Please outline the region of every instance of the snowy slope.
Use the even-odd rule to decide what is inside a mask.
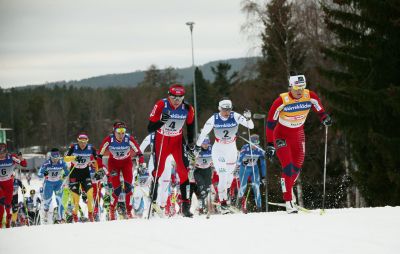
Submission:
[[[48,253],[66,254],[77,253],[172,253],[176,254],[181,253],[252,253],[321,253],[325,254],[336,253],[382,253],[386,254],[395,253],[400,253],[400,207],[385,207],[383,208],[347,209],[329,210],[321,216],[317,210],[312,214],[306,214],[288,215],[284,212],[262,213],[257,214],[217,215],[213,216],[208,220],[203,217],[163,219],[136,219],[124,221],[39,226],[14,228],[0,231],[0,254],[19,253],[39,254]]]

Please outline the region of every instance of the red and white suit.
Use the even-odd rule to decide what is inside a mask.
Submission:
[[[319,114],[321,121],[326,117],[324,109],[318,97],[314,92],[304,89],[303,96],[299,99],[295,99],[290,92],[282,93],[273,103],[268,113],[266,133],[268,143],[274,143],[282,169],[282,174],[281,183],[284,201],[292,201],[292,189],[303,165],[305,152],[305,138],[303,126],[308,114],[311,109]]]
[[[176,171],[180,180],[180,188],[182,196],[182,200],[184,204],[185,216],[190,216],[190,202],[189,198],[190,194],[190,187],[188,177],[188,169],[189,163],[184,148],[183,127],[186,122],[187,128],[187,136],[189,144],[194,144],[193,140],[194,132],[194,110],[192,106],[184,102],[175,108],[167,97],[156,103],[150,115],[148,129],[149,132],[156,132],[154,141],[155,145],[155,153],[154,164],[155,168],[152,173],[156,186],[158,180],[164,172],[167,157],[171,154],[176,164]],[[171,117],[164,123],[161,120],[163,112]],[[156,189],[151,197],[155,200],[158,197]]]
[[[184,162],[183,147],[183,127],[185,123],[189,126],[192,126],[194,122],[194,109],[190,104],[183,103],[175,109],[168,99],[162,99],[157,102],[153,108],[150,116],[149,121],[154,124],[160,121],[163,111],[167,112],[171,116],[169,120],[159,128],[156,130],[155,141],[155,164],[154,162],[155,169],[153,172],[153,176],[160,177],[164,171],[166,159],[170,155],[172,155],[176,164],[176,169],[180,179],[181,184],[188,180],[188,172],[186,163]],[[193,142],[193,134],[188,134],[188,141],[189,143]]]
[[[104,155],[107,149],[110,153],[108,161],[108,166],[109,180],[111,181],[113,188],[113,201],[111,204],[111,209],[115,209],[115,205],[117,204],[119,195],[123,191],[120,180],[120,174],[122,173],[124,181],[124,190],[126,194],[125,198],[126,200],[126,208],[129,215],[132,209],[131,199],[132,191],[133,169],[133,165],[132,158],[134,155],[139,156],[139,162],[141,165],[144,161],[143,156],[138,144],[134,138],[128,134],[126,134],[121,141],[117,140],[114,134],[112,134],[105,138],[101,146],[100,151],[100,155]]]

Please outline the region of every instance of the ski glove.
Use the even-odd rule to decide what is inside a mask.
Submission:
[[[247,121],[251,119],[251,111],[246,109],[243,114],[243,115],[246,119]]]
[[[270,160],[272,159],[275,154],[276,150],[273,144],[274,143],[269,142],[271,143],[268,143],[266,150],[266,157]]]
[[[46,170],[43,174],[44,177],[48,176],[49,172]]]
[[[81,163],[83,159],[81,156],[76,156],[75,159],[76,162]]]
[[[187,156],[189,160],[194,161],[196,157],[196,156],[193,151],[188,149],[187,152]]]
[[[327,114],[326,114],[325,118],[323,118],[322,122],[324,126],[330,126],[332,125],[332,121],[331,117]]]
[[[191,143],[187,144],[187,146],[188,150],[193,151],[191,152],[195,151],[196,147],[197,146],[193,143]]]
[[[197,144],[194,149],[195,153],[198,154],[199,154],[202,149],[201,146],[197,146]]]
[[[267,181],[266,178],[262,178],[261,181],[262,184],[265,185],[266,185]]]
[[[171,117],[168,113],[164,112],[163,111],[161,118],[161,122],[166,123],[170,118]]]
[[[99,170],[95,172],[94,176],[95,180],[99,180],[103,178],[105,176],[105,172],[104,169],[99,169]]]
[[[26,193],[26,189],[27,188],[23,187],[21,189],[22,194],[24,195]]]

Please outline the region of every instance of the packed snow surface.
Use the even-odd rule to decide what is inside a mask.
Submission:
[[[83,253],[87,254],[92,253],[169,253],[177,254],[212,253],[247,253],[251,254],[268,253],[274,254],[281,253],[319,253],[323,254],[364,253],[400,254],[400,207],[382,207],[379,208],[343,209],[328,210],[321,216],[319,211],[314,211],[310,214],[302,213],[289,215],[284,212],[257,213],[224,215],[212,215],[210,219],[197,216],[191,219],[182,217],[164,218],[136,219],[117,221],[23,227],[0,230],[0,254],[20,253],[31,254],[55,253],[60,254]]]

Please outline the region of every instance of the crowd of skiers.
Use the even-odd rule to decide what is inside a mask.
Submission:
[[[303,164],[305,151],[305,139],[303,125],[311,108],[316,112],[325,126],[330,126],[332,122],[315,93],[306,89],[306,81],[303,75],[289,77],[289,89],[274,101],[269,111],[266,121],[267,146],[261,149],[259,135],[250,133],[254,126],[251,113],[248,109],[241,114],[233,110],[233,103],[229,98],[223,98],[219,101],[218,110],[205,123],[199,136],[196,141],[194,127],[195,115],[194,108],[184,100],[185,92],[184,86],[176,84],[170,86],[167,97],[156,102],[150,114],[147,128],[149,133],[140,146],[124,122],[114,122],[113,130],[103,141],[98,150],[90,143],[88,133],[81,132],[75,141],[64,154],[57,147],[49,151],[47,160],[40,168],[37,175],[44,182],[38,194],[33,188],[27,196],[25,188],[14,172],[17,165],[26,166],[26,162],[21,154],[12,154],[8,152],[6,143],[0,144],[0,220],[5,216],[5,227],[46,223],[69,223],[73,222],[126,219],[155,216],[166,217],[180,214],[185,217],[192,217],[194,211],[199,214],[242,212],[247,213],[247,197],[245,191],[249,181],[254,194],[257,211],[261,211],[260,184],[266,181],[266,158],[270,159],[276,154],[281,164],[282,171],[281,184],[287,213],[297,213],[298,208],[292,190]],[[247,143],[238,151],[236,144],[240,125],[247,130],[248,136]],[[148,148],[150,157],[145,164],[144,152]],[[191,205],[194,193],[198,202],[196,207]],[[23,196],[22,202],[18,202],[19,187]],[[209,135],[212,130],[214,134],[213,143]],[[183,131],[185,124],[187,130],[184,138]],[[56,205],[52,205],[54,196]],[[53,212],[49,209],[54,206]]]

